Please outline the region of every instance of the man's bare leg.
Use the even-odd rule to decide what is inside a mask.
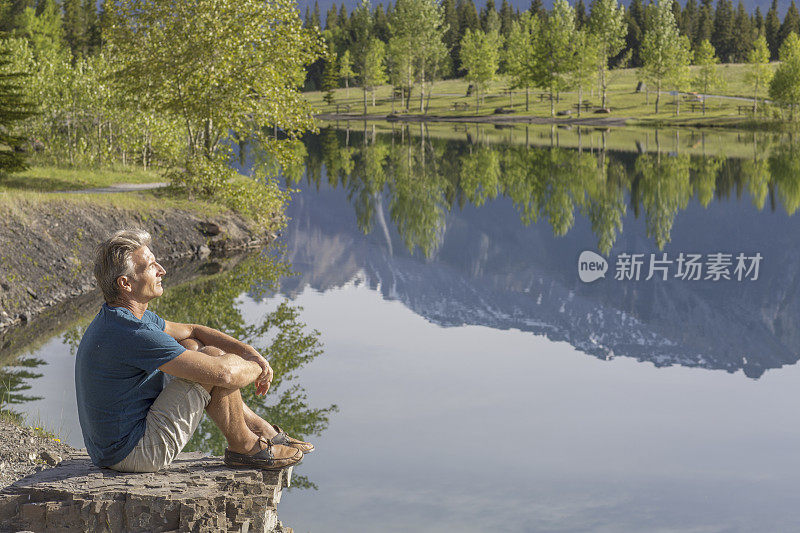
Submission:
[[[224,435],[228,443],[228,448],[233,452],[250,455],[264,448],[259,441],[259,437],[271,438],[277,434],[272,426],[259,417],[248,407],[244,403],[239,389],[228,389],[221,387],[201,384],[211,395],[211,400],[206,408],[207,413]],[[190,338],[180,342],[185,348],[198,351],[215,356],[221,356],[224,352],[218,348],[210,346],[202,348],[198,341]],[[275,453],[276,456],[285,454]]]
[[[257,435],[269,439],[277,435],[277,432],[272,425],[259,416],[242,401],[242,409],[245,423],[250,430]],[[193,338],[187,338],[179,343],[188,349],[198,351],[214,356],[221,356],[225,351],[213,346],[204,346],[197,340]]]

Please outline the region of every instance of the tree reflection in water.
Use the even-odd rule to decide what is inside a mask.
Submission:
[[[467,202],[477,207],[497,198],[510,198],[525,225],[545,220],[557,237],[566,234],[574,225],[577,214],[589,220],[600,251],[607,256],[622,231],[628,204],[636,217],[643,215],[648,235],[661,250],[669,242],[675,217],[695,198],[705,208],[714,199],[748,191],[756,208],[763,209],[768,194],[772,210],[779,199],[790,216],[800,205],[800,149],[788,138],[767,134],[752,134],[753,158],[741,158],[713,155],[680,153],[680,135],[676,134],[672,152],[662,151],[657,130],[655,151],[647,151],[639,141],[640,153],[605,150],[608,133],[603,132],[601,148],[530,147],[522,144],[485,142],[479,127],[476,134],[467,133],[466,141],[431,137],[422,125],[416,135],[409,126],[401,126],[398,132],[377,134],[366,129],[361,133],[328,128],[304,139],[308,152],[306,180],[319,186],[324,165],[329,185],[345,187],[356,214],[359,227],[365,234],[377,229],[388,233],[383,207],[387,205],[392,223],[411,252],[418,248],[427,258],[436,253],[446,230],[446,216],[456,205],[462,209]],[[290,185],[300,179],[296,173],[286,180]]]

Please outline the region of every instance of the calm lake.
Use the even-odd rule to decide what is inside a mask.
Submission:
[[[207,323],[248,340],[269,355],[282,379],[257,411],[315,443],[317,450],[295,470],[300,482],[279,503],[280,520],[297,531],[793,531],[800,522],[800,414],[800,243],[800,148],[790,136],[712,131],[468,126],[341,123],[304,138],[306,165],[287,173],[283,185],[295,190],[280,244],[264,255],[205,264],[190,281],[170,284],[155,310],[168,320]],[[72,378],[75,346],[93,311],[37,347],[22,349],[16,365],[0,369],[0,378],[12,388],[10,407],[65,435],[72,446],[82,447]],[[219,453],[225,443],[207,422],[191,442],[191,448]],[[257,149],[241,154],[245,171],[257,166]]]

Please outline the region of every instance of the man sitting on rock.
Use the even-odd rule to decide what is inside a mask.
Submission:
[[[153,472],[169,465],[186,444],[198,425],[205,410],[227,439],[225,462],[228,466],[277,469],[296,464],[314,446],[287,436],[280,428],[263,420],[243,403],[240,389],[254,382],[257,394],[265,395],[270,386],[274,373],[268,363],[254,348],[212,328],[199,325],[168,322],[147,309],[149,302],[163,293],[161,281],[166,272],[150,251],[151,236],[143,230],[123,230],[116,233],[96,248],[94,274],[106,302],[85,332],[77,352],[75,372],[76,392],[81,429],[89,455],[96,465],[124,472]]]

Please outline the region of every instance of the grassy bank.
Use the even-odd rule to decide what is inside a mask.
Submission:
[[[774,128],[776,110],[763,108],[754,119],[752,115],[752,89],[746,80],[748,65],[740,64],[717,65],[719,76],[726,81],[721,86],[710,88],[708,92],[717,95],[706,98],[706,111],[702,113],[702,104],[693,98],[680,97],[680,114],[676,116],[675,98],[662,91],[659,112],[655,112],[655,93],[635,92],[639,80],[637,68],[611,71],[607,104],[611,111],[611,116],[628,118],[639,124],[695,126],[752,127],[764,122]],[[466,96],[468,82],[463,79],[437,81],[433,87],[428,114],[443,116],[491,116],[498,107],[512,112],[507,115],[550,117],[550,101],[544,91],[532,89],[529,94],[529,111],[525,107],[525,90],[515,89],[508,93],[510,80],[503,75],[486,87],[482,103],[477,108],[475,95]],[[307,98],[323,113],[338,112],[363,115],[363,93],[360,88],[335,90],[335,105],[324,103],[322,91],[306,93]],[[399,99],[392,103],[391,86],[385,85],[376,89],[374,107],[369,92],[367,113],[381,115],[402,112]],[[572,117],[577,117],[578,93],[573,91],[563,93],[554,105],[555,111],[569,111]],[[580,112],[582,117],[608,117],[592,113],[601,103],[598,86],[584,89],[584,102],[588,102],[592,110]],[[420,114],[419,91],[415,86],[408,113]],[[691,67],[691,77],[697,76],[696,67]],[[687,87],[686,91],[698,91],[698,87]],[[766,97],[766,90],[761,90],[760,97]]]

